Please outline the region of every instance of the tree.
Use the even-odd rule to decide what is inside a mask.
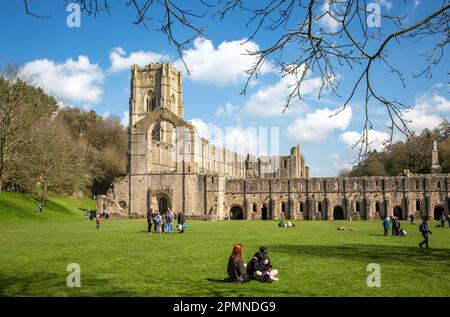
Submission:
[[[373,128],[369,108],[373,106],[380,106],[384,108],[389,118],[390,138],[386,145],[391,146],[395,130],[410,138],[412,134],[408,127],[408,122],[404,117],[404,110],[411,107],[395,97],[384,96],[377,89],[373,74],[375,68],[381,69],[396,76],[402,85],[406,85],[405,73],[391,62],[388,50],[394,41],[398,46],[394,50],[399,51],[403,42],[411,40],[417,44],[424,43],[428,51],[423,57],[425,65],[412,76],[416,78],[421,76],[430,77],[444,55],[444,50],[449,41],[449,17],[450,1],[446,0],[433,2],[434,8],[425,16],[390,15],[373,11],[373,6],[363,0],[280,0],[262,1],[240,0],[200,0],[196,11],[189,9],[192,1],[172,0],[123,0],[136,14],[135,24],[143,24],[147,29],[151,26],[165,34],[169,42],[175,46],[183,62],[183,49],[197,37],[204,35],[211,16],[221,21],[231,14],[246,14],[249,31],[247,41],[254,39],[266,31],[276,36],[275,40],[266,47],[247,53],[256,57],[256,62],[248,71],[248,80],[241,92],[245,93],[248,85],[253,77],[257,77],[263,64],[269,59],[279,68],[283,76],[290,74],[295,76],[296,82],[286,97],[285,111],[294,99],[302,99],[302,90],[304,81],[308,72],[320,73],[322,83],[318,98],[325,88],[344,98],[341,108],[336,114],[345,109],[360,90],[364,94],[365,115],[361,136],[353,146],[359,148],[358,163],[365,159],[370,152],[369,131]],[[83,13],[95,16],[103,11],[111,14],[113,1],[107,0],[75,0],[80,6]],[[352,89],[348,92],[342,92],[339,81],[339,72],[343,69],[350,70],[356,74]],[[371,30],[368,20],[384,24],[389,33],[384,34],[377,28]],[[30,8],[31,0],[24,0],[26,14],[43,17]],[[406,9],[413,4],[414,0],[405,0],[400,4]],[[190,66],[185,64],[188,73]],[[286,54],[290,50],[295,54]]]
[[[407,140],[403,142],[396,142],[391,147],[379,152],[371,152],[368,156],[360,165],[354,167],[351,171],[345,174],[349,176],[360,176],[389,175],[394,176],[402,174],[406,169],[413,173],[429,173],[432,161],[432,149],[433,141],[438,140],[439,159],[444,173],[450,172],[450,135],[443,136],[442,132],[447,124],[445,120],[439,127],[433,130],[424,129],[419,135],[413,135],[413,139]],[[444,137],[439,138],[440,135]]]
[[[24,186],[31,191],[35,191],[39,186],[41,190],[41,198],[42,202],[46,203],[48,199],[48,194],[49,190],[54,190],[63,191],[71,193],[79,189],[82,169],[80,157],[78,149],[64,125],[55,118],[48,120],[42,119],[36,122],[28,132],[27,141],[23,143],[18,156],[18,172],[17,177]]]
[[[10,168],[14,156],[14,152],[24,141],[24,135],[29,127],[33,125],[39,118],[47,117],[57,109],[57,105],[55,100],[47,95],[40,89],[27,84],[23,74],[15,67],[11,66],[7,66],[3,74],[0,74],[0,192],[6,181],[10,180],[10,175],[12,172]]]

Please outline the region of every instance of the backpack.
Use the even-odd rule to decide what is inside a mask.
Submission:
[[[419,231],[423,233],[423,232],[427,232],[426,226],[423,222],[419,227]]]
[[[161,217],[162,216],[158,215],[154,218],[156,224],[160,224],[161,222]]]

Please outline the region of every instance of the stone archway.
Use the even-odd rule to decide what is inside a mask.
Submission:
[[[333,210],[333,219],[336,220],[343,220],[345,219],[344,212],[343,208],[340,206],[335,206]]]
[[[403,211],[401,207],[399,206],[395,206],[393,210],[393,216],[397,217],[399,220],[403,220]]]
[[[244,218],[244,214],[243,209],[239,206],[233,206],[230,210],[230,219],[233,220],[243,220]]]
[[[169,196],[164,193],[160,193],[155,195],[156,199],[156,203],[157,211],[161,214],[166,212],[169,207],[170,210],[172,206]]]
[[[445,216],[445,209],[441,206],[436,206],[433,211],[433,219],[436,220],[440,220],[440,219],[443,213]]]
[[[264,220],[268,220],[268,209],[266,205],[267,204],[263,204],[261,210],[261,219]]]

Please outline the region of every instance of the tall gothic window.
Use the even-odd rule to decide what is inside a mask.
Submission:
[[[156,100],[153,91],[149,91],[147,95],[146,104],[147,111],[154,111],[156,108]]]

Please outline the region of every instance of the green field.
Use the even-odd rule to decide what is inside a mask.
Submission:
[[[290,229],[277,228],[275,221],[232,221],[212,222],[194,221],[188,222],[190,227],[185,234],[147,235],[145,220],[106,220],[97,232],[94,222],[87,221],[83,216],[85,207],[94,208],[95,203],[86,199],[53,198],[42,215],[35,212],[37,203],[31,195],[1,193],[0,198],[0,296],[395,296],[450,296],[450,229],[435,228],[432,223],[431,249],[418,249],[420,238],[417,225],[403,224],[409,235],[405,237],[383,237],[381,221],[355,222],[296,221],[297,227]],[[279,271],[280,282],[270,284],[253,281],[243,285],[218,281],[226,276],[227,259],[235,242],[243,243],[246,261],[262,245],[268,247],[271,260]],[[66,265],[77,262],[81,267],[81,288],[66,287]],[[381,288],[369,288],[366,284],[368,263],[378,263],[381,267]],[[353,227],[355,231],[336,231],[337,226]]]

